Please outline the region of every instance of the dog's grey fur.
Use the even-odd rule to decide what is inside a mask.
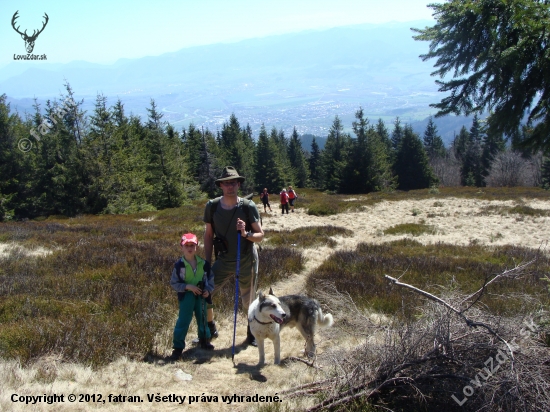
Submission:
[[[315,355],[316,347],[314,340],[317,325],[324,327],[330,327],[334,321],[331,314],[324,315],[318,301],[302,295],[289,295],[277,298],[270,288],[269,295],[264,295],[261,291],[258,298],[249,306],[248,318],[250,329],[257,341],[259,353],[259,364],[264,365],[265,359],[264,339],[268,338],[272,340],[274,345],[275,364],[280,364],[280,329],[286,326],[297,328],[306,340],[306,354],[311,357]]]

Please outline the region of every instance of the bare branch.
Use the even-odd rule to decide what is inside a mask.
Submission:
[[[447,308],[454,312],[465,321],[468,326],[472,327],[476,327],[480,326],[486,329],[498,339],[506,345],[511,355],[512,359],[514,359],[513,350],[507,341],[499,335],[489,326],[481,322],[476,322],[466,317],[463,312],[458,310],[443,300],[432,294],[408,284],[400,282],[396,279],[388,275],[385,275],[385,278],[389,280],[393,283],[398,286],[402,286],[410,289],[432,300],[441,304]]]
[[[513,274],[517,276],[527,267],[532,264],[537,260],[532,258],[532,260],[524,264],[514,267],[513,269],[507,270],[502,273],[497,275],[491,280],[483,285],[479,290],[465,298],[459,303],[461,304],[470,299],[477,294],[480,293],[482,294],[485,288],[492,283],[498,279],[505,276],[509,276]],[[467,309],[463,311],[464,313]],[[478,298],[476,301],[480,299]]]

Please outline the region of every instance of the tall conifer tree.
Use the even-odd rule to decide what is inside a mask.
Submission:
[[[319,146],[316,142],[315,137],[313,137],[311,145],[311,149],[310,156],[308,162],[310,173],[310,183],[312,187],[317,188],[322,185],[322,175],[321,156],[321,152]]]
[[[430,159],[438,158],[442,158],[446,156],[446,152],[445,147],[443,141],[441,137],[438,133],[436,125],[433,121],[432,117],[430,117],[426,129],[424,133],[424,139],[423,141],[425,149]]]
[[[437,179],[434,175],[429,165],[428,157],[419,136],[414,133],[411,126],[407,124],[403,131],[403,136],[397,152],[394,167],[395,173],[398,179],[398,189],[403,190],[410,190],[427,188],[437,183]]]
[[[276,140],[271,139],[269,138],[264,124],[262,124],[259,135],[257,147],[257,157],[256,162],[257,166],[256,171],[256,180],[257,184],[256,189],[259,192],[266,188],[267,188],[269,193],[277,193],[285,183],[283,166],[278,163],[279,151]]]
[[[288,154],[290,163],[294,175],[294,179],[293,183],[298,187],[305,187],[308,181],[309,175],[309,171],[306,159],[303,150],[300,139],[297,132],[296,128],[294,126],[293,132],[290,139],[289,144]]]
[[[345,134],[341,120],[336,116],[329,132],[321,158],[321,165],[322,164],[324,188],[333,191],[340,191],[342,182],[342,179],[347,160],[347,150],[350,146],[351,140],[349,135]]]

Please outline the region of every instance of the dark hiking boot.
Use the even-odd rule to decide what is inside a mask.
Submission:
[[[255,338],[253,334],[251,333],[250,326],[248,326],[247,329],[247,337],[246,342],[247,344],[252,346],[257,347],[257,343]]]
[[[218,337],[218,333],[215,322],[213,320],[212,322],[208,322],[208,327],[210,331],[211,337],[211,339],[214,339]]]
[[[207,324],[210,331],[211,339],[214,339],[218,337],[219,335],[216,326],[216,324],[213,320],[212,322],[208,322]],[[192,343],[194,345],[198,345],[200,344],[200,340],[198,337],[194,339],[193,338]]]
[[[208,341],[210,340],[204,339],[200,339],[200,345],[201,349],[212,350],[214,350],[214,346]]]
[[[181,358],[183,350],[182,348],[174,348],[171,355],[169,358],[169,360],[173,361],[177,361]]]

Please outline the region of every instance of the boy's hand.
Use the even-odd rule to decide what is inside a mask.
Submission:
[[[209,292],[206,290],[204,290],[202,294],[203,299],[204,298],[207,298],[209,296]]]
[[[186,285],[186,289],[193,292],[195,295],[199,295],[202,294],[202,290],[196,286],[191,285],[187,284],[189,285]]]

